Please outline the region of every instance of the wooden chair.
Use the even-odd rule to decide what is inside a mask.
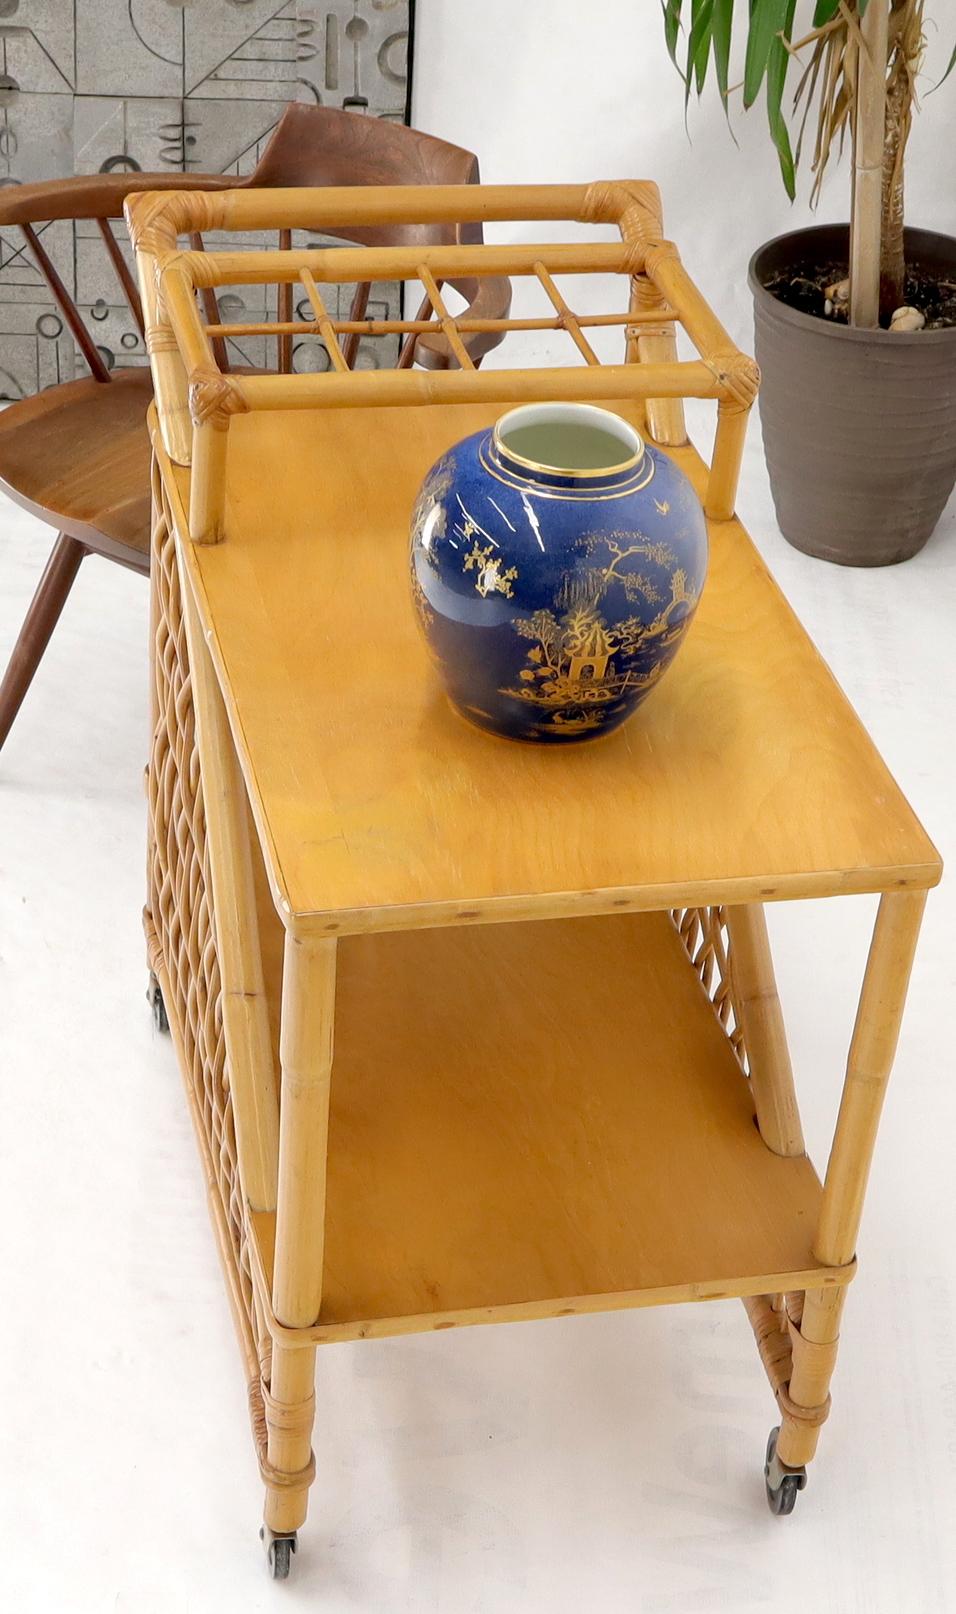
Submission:
[[[0,747],[6,739],[86,554],[98,554],[146,575],[149,569],[149,444],[144,420],[152,389],[149,368],[110,368],[44,247],[40,225],[59,220],[94,220],[142,339],[145,328],[138,291],[110,221],[121,218],[124,197],[138,190],[358,184],[467,184],[479,181],[478,161],[471,153],[407,127],[331,108],[289,105],[251,177],[241,180],[224,175],[113,173],[25,185],[0,191],[0,225],[17,226],[88,368],[89,375],[51,387],[0,412],[0,488],[25,509],[54,528],[58,536],[20,632],[0,688]],[[382,227],[360,233],[365,244],[468,242],[482,239],[480,224]],[[396,362],[441,367],[457,362],[438,330],[406,341]],[[508,281],[458,284],[474,311],[492,318],[506,314],[511,303]],[[289,372],[293,366],[293,335],[277,338],[277,369]],[[477,363],[501,335],[477,333],[472,337],[471,356]],[[364,318],[370,286],[357,286],[351,317]],[[278,320],[293,320],[289,287],[277,310]],[[356,363],[360,338],[355,336],[345,349],[349,365]],[[331,233],[325,221],[316,221],[324,234]],[[193,237],[192,246],[202,249],[202,237]]]

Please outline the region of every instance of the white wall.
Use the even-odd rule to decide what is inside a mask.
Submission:
[[[762,103],[743,115],[738,96],[731,137],[713,83],[689,110],[689,139],[683,123],[683,88],[665,52],[659,0],[418,0],[413,116],[416,126],[476,151],[489,182],[581,181],[611,177],[650,177],[663,191],[666,232],[677,241],[689,268],[741,346],[752,346],[752,324],[745,268],[755,246],[780,232],[810,222],[808,168],[800,176],[798,201],[792,207],[784,193]],[[956,233],[956,72],[925,104],[911,138],[908,168],[908,221]],[[930,29],[923,95],[941,75],[956,36],[956,17],[950,0],[929,0],[939,26]],[[847,158],[829,174],[817,217],[820,222],[848,217]]]

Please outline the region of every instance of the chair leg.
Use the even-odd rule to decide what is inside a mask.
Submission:
[[[66,534],[60,534],[50,556],[20,631],[0,687],[0,748],[4,743],[32,680],[71,589],[81,562],[87,552],[81,542]]]

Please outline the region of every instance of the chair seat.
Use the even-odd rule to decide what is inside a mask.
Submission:
[[[48,389],[0,411],[0,485],[16,502],[48,524],[76,538],[87,547],[145,572],[149,569],[150,449],[145,416],[152,394],[150,371],[145,368],[114,371],[108,384],[86,377]]]

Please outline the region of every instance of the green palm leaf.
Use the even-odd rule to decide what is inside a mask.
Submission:
[[[775,40],[785,27],[791,0],[752,0],[749,32],[746,49],[743,98],[745,108],[752,106],[757,98],[769,65],[771,51]]]
[[[664,24],[665,42],[672,61],[680,72],[680,68],[677,59],[677,44],[679,36],[682,4],[682,0],[661,0]]]
[[[788,0],[782,31],[773,38],[768,55],[767,74],[767,103],[769,127],[777,150],[784,184],[791,202],[795,196],[795,166],[788,129],[782,113],[782,98],[787,73],[791,58],[787,46],[791,39],[796,0]]]
[[[940,80],[933,86],[933,90],[938,89],[946,80],[956,66],[956,46],[954,49],[947,66]],[[928,92],[933,94],[933,91]]]
[[[734,0],[714,0],[712,31],[714,66],[720,93],[725,109],[730,114],[727,102],[729,86],[729,68]]]
[[[702,91],[705,81],[711,46],[714,0],[692,0],[691,17],[691,28],[689,33],[685,77],[685,105],[693,82],[699,95]]]

